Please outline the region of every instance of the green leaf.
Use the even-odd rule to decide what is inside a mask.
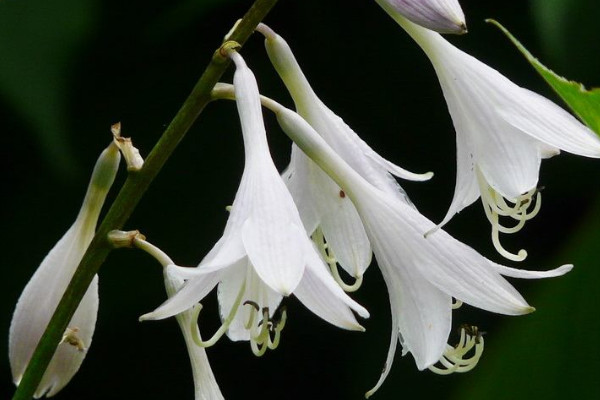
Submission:
[[[581,120],[589,126],[593,130],[600,135],[600,88],[588,90],[581,84],[573,81],[570,81],[558,75],[546,67],[536,58],[505,28],[501,24],[494,20],[488,18],[487,22],[492,23],[504,32],[506,35],[527,59],[530,63]]]

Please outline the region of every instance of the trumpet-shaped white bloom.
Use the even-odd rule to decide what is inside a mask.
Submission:
[[[290,165],[284,174],[284,178],[298,208],[306,230],[312,235],[318,227],[327,241],[328,251],[350,275],[358,279],[358,283],[370,263],[372,254],[371,245],[354,206],[337,184],[294,145]],[[286,41],[265,25],[261,23],[257,28],[265,37],[265,45],[270,59],[289,91],[295,103],[297,111],[325,140],[335,151],[359,173],[380,189],[385,191],[408,202],[408,198],[392,175],[408,180],[421,181],[429,179],[433,174],[415,174],[407,171],[384,159],[372,149],[339,117],[330,110],[316,95],[302,71]],[[337,274],[334,266],[333,273]]]
[[[540,164],[542,159],[558,154],[560,150],[588,157],[600,158],[600,138],[567,112],[546,98],[518,86],[493,69],[453,46],[438,34],[420,27],[400,17],[397,21],[423,49],[433,64],[441,85],[456,131],[457,153],[457,179],[454,197],[447,213],[440,226],[444,225],[457,213],[481,197],[486,214],[492,225],[492,238],[495,246],[502,255],[518,262],[526,257],[524,249],[517,254],[510,253],[501,246],[498,236],[500,232],[511,233],[520,230],[526,221],[534,217],[540,207],[541,195],[537,189]],[[504,226],[499,221],[499,216],[514,220],[513,226]]]
[[[442,33],[450,33],[461,34],[467,32],[464,14],[457,0],[376,0],[379,5],[391,16],[396,20],[403,16],[415,23],[432,30]]]
[[[94,235],[100,211],[117,172],[120,156],[117,146],[113,142],[98,159],[80,211],[74,223],[44,259],[26,286],[19,299],[12,319],[9,335],[9,357],[14,383],[18,385],[36,347],[65,290]],[[73,316],[63,337],[35,393],[36,398],[43,396],[53,396],[67,384],[79,368],[91,343],[96,321],[98,306],[98,277],[95,276]]]
[[[376,387],[366,395],[372,394],[381,384],[387,375],[399,340],[405,353],[411,352],[419,369],[431,368],[435,371],[439,369],[433,365],[439,362],[450,371],[463,372],[473,367],[480,356],[483,344],[478,333],[463,331],[463,338],[456,348],[447,345],[451,324],[453,304],[452,298],[488,311],[510,315],[524,314],[533,311],[516,289],[504,279],[502,275],[521,278],[541,278],[561,275],[572,269],[570,264],[551,271],[537,272],[512,269],[492,262],[442,230],[426,238],[425,233],[434,228],[434,224],[405,202],[375,187],[358,174],[333,151],[312,127],[297,114],[278,105],[271,104],[283,129],[301,149],[337,182],[353,202],[364,224],[376,258],[388,288],[392,313],[392,337],[386,367]],[[475,347],[474,359],[464,359],[466,352]]]
[[[195,305],[219,282],[219,299],[223,325],[213,338],[199,343],[206,346],[212,344],[226,331],[232,340],[250,340],[255,353],[260,356],[268,347],[275,348],[286,316],[284,312],[278,317],[275,313],[283,297],[294,293],[299,300],[313,312],[332,324],[347,329],[362,330],[351,310],[366,318],[369,313],[347,296],[328,273],[325,266],[303,228],[301,220],[292,198],[272,161],[268,148],[256,80],[238,53],[232,52],[231,56],[237,66],[234,78],[236,99],[244,138],[246,161],[241,183],[230,211],[230,215],[222,237],[196,269],[171,267],[169,272],[189,280],[179,292],[155,311],[146,315],[141,319],[159,319],[174,315]]]
[[[220,400],[224,399],[210,366],[205,349],[195,344],[195,338],[200,338],[200,333],[197,326],[195,326],[196,310],[201,305],[196,305],[191,308],[176,315],[176,319],[179,325],[183,335],[191,364],[194,383],[195,400]],[[160,262],[163,268],[163,274],[166,292],[169,298],[175,295],[184,285],[184,280],[168,272],[168,267],[175,263],[162,251],[155,246],[148,242],[139,233],[134,232],[133,238],[128,239],[129,243],[143,250]],[[125,236],[129,236],[129,232],[125,232]]]

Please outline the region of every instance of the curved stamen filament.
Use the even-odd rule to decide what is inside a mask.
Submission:
[[[287,318],[287,310],[284,308],[281,313],[281,317],[279,321],[275,321],[273,325],[273,330],[274,336],[272,342],[269,335],[269,340],[268,347],[273,350],[277,348],[279,344],[281,335],[281,331],[282,331],[286,324]]]
[[[315,230],[315,231],[311,237],[313,241],[317,246],[320,252],[322,257],[329,267],[332,275],[334,279],[345,292],[355,292],[361,287],[363,279],[362,275],[355,278],[355,282],[353,284],[349,285],[344,282],[339,272],[337,261],[333,252],[327,243],[320,227]]]
[[[484,339],[476,326],[467,326],[461,328],[460,338],[458,344],[454,347],[448,345],[444,353],[439,362],[443,368],[437,367],[435,365],[428,367],[431,371],[441,375],[447,375],[456,372],[461,373],[468,372],[476,366],[484,350]],[[471,357],[465,358],[468,353],[472,353]]]
[[[527,256],[526,250],[522,249],[516,254],[511,253],[506,250],[501,244],[499,238],[499,228],[498,215],[494,213],[490,221],[492,225],[492,230],[491,235],[493,244],[497,251],[504,257],[513,261],[523,261]]]
[[[500,243],[499,234],[504,233],[508,234],[520,231],[524,226],[526,221],[530,220],[537,215],[541,207],[541,189],[533,189],[519,196],[515,199],[506,199],[486,182],[482,173],[478,171],[477,176],[481,195],[481,199],[485,213],[492,226],[492,230],[491,235],[494,246],[501,255],[508,259],[515,261],[522,261],[527,257],[527,253],[523,248],[516,254],[507,251]],[[500,216],[509,218],[518,222],[513,226],[506,226],[500,222]]]
[[[258,357],[264,355],[268,347],[266,342],[269,338],[269,326],[271,323],[269,319],[269,311],[268,307],[264,307],[262,311],[263,315],[263,319],[258,323],[258,327],[260,327],[259,333],[256,335],[251,335],[250,340],[251,348],[254,354]]]
[[[192,327],[192,337],[197,346],[204,347],[209,347],[214,345],[223,335],[227,331],[240,307],[243,295],[245,291],[245,283],[241,285],[241,287],[237,296],[228,315],[218,330],[214,333],[212,337],[206,341],[201,339],[197,327],[199,315],[203,305],[199,304],[193,308]]]
[[[286,324],[287,318],[287,312],[284,306],[282,309],[280,319],[276,320],[269,317],[269,311],[268,307],[262,308],[263,319],[255,326],[259,328],[258,333],[251,332],[250,341],[252,352],[259,357],[265,354],[266,350],[269,349],[273,350],[277,348],[280,342],[281,333]],[[259,309],[252,307],[250,320],[255,321],[255,315],[259,313]],[[247,329],[251,329],[251,326],[247,326]]]
[[[244,325],[245,329],[249,330],[254,324],[255,318],[258,311],[260,311],[260,308],[256,302],[252,301],[245,301],[243,304],[244,306],[247,305],[251,306],[253,308],[250,312],[250,314],[248,320]]]

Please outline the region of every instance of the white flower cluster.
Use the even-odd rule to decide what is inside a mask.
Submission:
[[[168,301],[141,318],[145,321],[178,316],[194,368],[197,400],[222,398],[203,351],[225,334],[233,341],[248,341],[257,357],[277,347],[288,315],[281,300],[292,295],[323,320],[343,329],[364,330],[355,317],[369,318],[369,312],[346,294],[358,289],[374,255],[388,288],[393,327],[386,366],[377,384],[366,396],[378,389],[388,374],[399,342],[403,355],[411,353],[418,368],[442,374],[468,371],[477,364],[485,342],[476,326],[462,326],[459,345],[448,345],[453,310],[464,303],[495,313],[518,316],[534,310],[504,277],[531,279],[561,276],[573,267],[568,264],[542,273],[510,268],[489,260],[441,229],[454,215],[480,198],[492,227],[492,242],[501,255],[517,262],[527,257],[524,250],[511,254],[500,244],[499,233],[515,233],[538,212],[542,200],[537,185],[541,160],[565,151],[587,157],[600,158],[600,141],[595,134],[550,100],[516,85],[495,70],[453,46],[438,33],[466,33],[464,15],[457,0],[376,0],[421,47],[435,68],[457,133],[457,177],[454,197],[444,220],[437,225],[418,212],[395,178],[425,182],[434,174],[409,172],[380,156],[316,96],[286,41],[263,23],[257,29],[264,37],[268,56],[295,103],[295,112],[260,94],[254,75],[234,47],[227,51],[236,68],[233,85],[219,83],[213,91],[213,99],[236,100],[245,149],[245,168],[221,238],[195,269],[176,266],[165,254],[139,236],[133,244],[156,257],[164,267]],[[48,255],[20,297],[11,327],[10,356],[14,379],[17,385],[42,331],[92,237],[101,205],[116,171],[118,155],[113,144],[101,158],[104,171],[96,172],[76,223]],[[36,395],[52,395],[63,387],[80,366],[93,334],[98,302],[95,280],[72,322]],[[293,139],[290,166],[280,175],[271,158],[263,121],[262,106],[274,112],[283,130]],[[202,299],[217,286],[222,326],[211,339],[201,339],[196,323]],[[356,281],[350,284],[341,280],[339,266]],[[96,189],[97,174],[102,175],[102,189]],[[500,222],[500,216],[515,223],[509,226]]]

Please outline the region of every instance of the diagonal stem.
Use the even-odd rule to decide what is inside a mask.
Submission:
[[[107,237],[110,231],[122,228],[154,179],[198,116],[211,99],[211,91],[226,70],[230,62],[218,49],[192,91],[155,146],[148,156],[141,170],[130,173],[94,237],[63,296],[33,355],[12,400],[28,400],[32,398],[55,351],[69,322],[93,278],[112,249]],[[243,45],[257,26],[279,0],[256,0],[228,39]]]

